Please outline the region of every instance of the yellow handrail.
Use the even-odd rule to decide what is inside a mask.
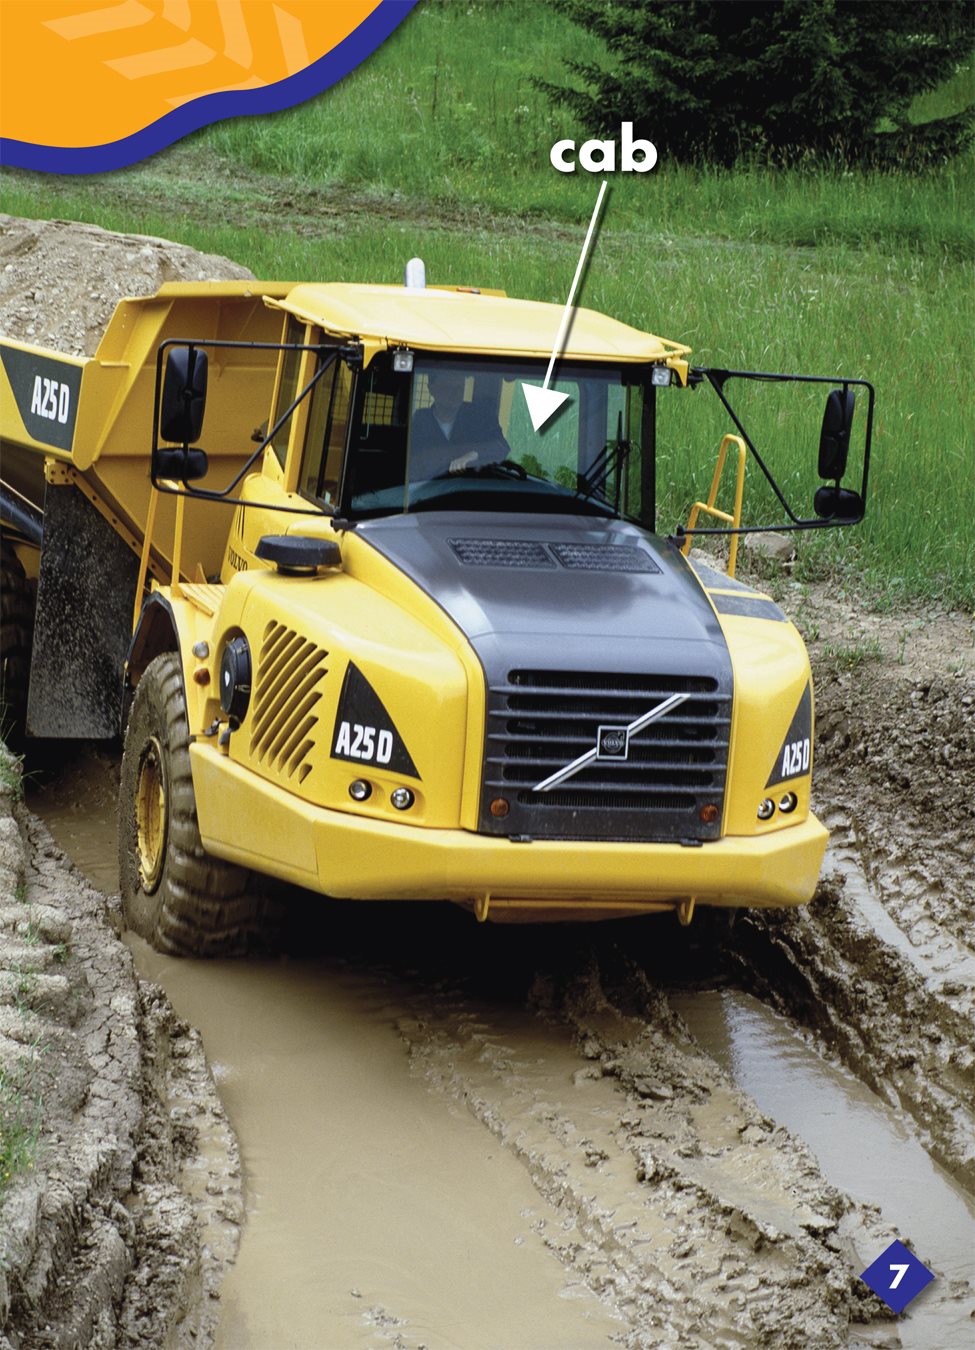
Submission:
[[[687,528],[688,533],[681,547],[683,554],[687,557],[693,541],[692,532],[701,512],[721,520],[736,529],[740,527],[747,449],[744,442],[738,435],[728,434],[722,437],[707,502],[696,501],[691,508]],[[733,514],[729,514],[717,508],[715,504],[726,460],[728,448],[732,443],[738,447],[738,460]],[[727,575],[734,578],[739,540],[739,535],[733,533],[731,537]]]

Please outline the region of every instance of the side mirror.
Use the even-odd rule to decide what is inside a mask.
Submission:
[[[205,352],[192,346],[172,347],[168,352],[161,398],[159,433],[163,441],[180,444],[186,447],[198,441],[202,431],[207,389],[208,359]]]
[[[822,425],[819,450],[818,469],[820,479],[840,482],[846,469],[855,399],[853,391],[834,389],[828,394]]]

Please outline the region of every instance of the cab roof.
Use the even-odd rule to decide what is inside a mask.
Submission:
[[[319,325],[328,334],[359,339],[373,348],[398,346],[479,355],[550,357],[563,315],[564,306],[509,298],[503,295],[434,287],[416,288],[368,284],[328,283],[296,285],[284,298],[267,296],[265,303],[286,310],[301,320]],[[687,355],[690,348],[641,331],[595,311],[577,308],[564,354],[570,358],[643,363]]]

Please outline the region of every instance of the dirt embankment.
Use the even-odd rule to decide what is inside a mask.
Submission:
[[[214,1299],[222,1270],[235,1252],[242,1208],[236,1144],[214,1088],[197,1033],[179,1020],[160,990],[137,980],[128,950],[121,941],[119,911],[75,872],[42,825],[16,802],[16,767],[4,758],[6,787],[0,797],[0,1076],[4,1157],[10,1177],[0,1176],[0,1326],[15,1347],[206,1345],[215,1322]],[[250,277],[247,268],[166,240],[114,234],[91,225],[0,218],[0,331],[18,339],[78,355],[92,354],[120,297],[153,293],[164,281]]]
[[[0,1216],[0,1324],[14,1347],[151,1347],[205,1344],[215,1321],[215,1293],[242,1218],[237,1147],[209,1073],[198,1034],[178,1019],[159,990],[136,979],[129,950],[120,942],[120,911],[73,869],[40,822],[18,804],[16,791],[6,786],[0,795],[0,1058],[5,1156],[21,1168],[6,1184]],[[204,1234],[213,1226],[223,1230],[223,1240],[204,1245]],[[4,780],[16,783],[16,769],[5,756]]]

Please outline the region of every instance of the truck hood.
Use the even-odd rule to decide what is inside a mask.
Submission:
[[[675,546],[627,522],[554,515],[524,515],[513,521],[486,513],[453,512],[404,515],[361,523],[358,534],[406,574],[448,613],[488,666],[493,649],[501,648],[522,661],[531,651],[557,658],[559,666],[635,670],[679,668],[689,673],[703,663],[709,673],[728,664],[726,644],[716,615],[692,569]]]

